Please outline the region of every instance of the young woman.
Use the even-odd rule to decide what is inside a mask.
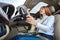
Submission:
[[[53,40],[53,38],[54,32],[53,34],[54,28],[54,17],[51,12],[49,8],[47,6],[42,6],[44,7],[41,7],[39,15],[40,14],[39,18],[36,20],[32,17],[33,16],[27,15],[27,22],[31,24],[31,25],[35,25],[33,26],[39,29],[38,32],[39,34],[49,39],[49,40]]]

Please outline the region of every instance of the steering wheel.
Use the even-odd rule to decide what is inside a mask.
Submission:
[[[10,30],[9,29],[8,22],[9,24],[8,19],[5,13],[2,9],[1,7],[0,10],[0,40],[2,40],[8,35]],[[4,17],[4,15],[5,15],[5,16]]]
[[[30,15],[29,11],[27,10],[27,7],[25,5],[22,5],[17,8],[17,12],[16,12],[16,15],[19,12],[20,15],[18,15],[12,18],[11,20],[11,25],[22,25],[22,26],[31,26],[32,25],[26,22],[26,15]],[[28,32],[32,33],[32,32],[35,32],[34,30],[35,30],[35,27],[28,27],[28,29],[26,27],[24,27],[26,30],[28,30]],[[32,26],[33,26],[33,25]],[[29,31],[30,30],[30,31]]]
[[[0,40],[2,40],[8,35],[10,30],[9,29],[8,25],[0,23],[0,32],[1,30],[0,34],[1,32],[0,36]]]
[[[17,13],[16,11],[15,16],[18,12],[20,14],[14,17],[9,21],[11,22],[10,26],[17,25],[18,25],[22,26],[20,25],[25,26],[30,26],[30,24],[26,22],[26,15],[30,14],[29,15],[31,14],[29,13],[26,6],[24,5],[19,6],[17,8]],[[25,27],[24,27],[25,29],[27,28]],[[27,29],[28,30],[30,27]]]

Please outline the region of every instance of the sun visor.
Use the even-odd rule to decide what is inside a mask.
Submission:
[[[39,11],[42,6],[48,6],[48,4],[43,2],[39,2],[36,6],[34,6],[30,12],[30,13],[34,13],[35,14]]]

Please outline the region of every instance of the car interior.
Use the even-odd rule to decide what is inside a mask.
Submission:
[[[39,12],[39,8],[41,8],[43,6],[48,6],[50,9],[55,18],[54,29],[54,40],[60,40],[60,7],[59,9],[60,5],[59,4],[60,2],[58,2],[59,0],[58,1],[56,0],[51,1],[53,0],[49,1],[51,0],[37,0],[39,1],[35,0],[26,0],[26,1],[23,6],[22,4],[20,7],[20,4],[17,8],[16,13],[15,10],[15,9],[14,5],[5,3],[0,3],[0,23],[1,29],[3,26],[3,32],[0,32],[1,33],[2,33],[0,36],[0,40],[8,40],[13,37],[17,35],[23,35],[28,34],[32,34],[36,36],[45,40],[49,40],[48,39],[38,34],[37,33],[37,29],[29,26],[32,26],[30,24],[26,22],[26,15],[30,15],[34,17],[36,19],[39,17],[37,16]],[[15,16],[12,18],[10,17],[12,17],[14,13],[15,12]],[[31,29],[33,32],[30,32]],[[42,6],[42,4],[43,4],[43,5]],[[39,7],[38,8],[38,6],[39,6]]]

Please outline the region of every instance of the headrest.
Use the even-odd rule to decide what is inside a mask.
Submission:
[[[54,13],[56,11],[54,6],[51,6],[49,7],[52,13]]]

